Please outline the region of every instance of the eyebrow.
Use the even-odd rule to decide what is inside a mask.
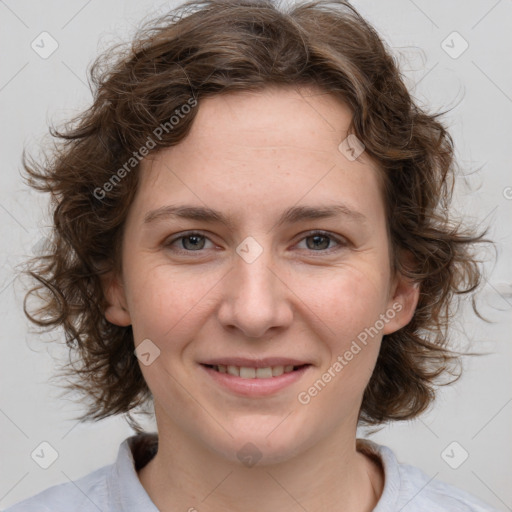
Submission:
[[[293,206],[284,211],[277,222],[277,226],[296,223],[307,220],[324,219],[340,217],[344,217],[348,220],[359,224],[368,225],[368,218],[363,214],[343,204],[335,204],[321,207],[305,206]],[[171,218],[177,218],[200,221],[210,223],[220,223],[233,230],[233,219],[216,210],[206,207],[201,207],[190,205],[167,205],[148,212],[147,212],[144,218],[144,224],[149,224],[154,222]]]

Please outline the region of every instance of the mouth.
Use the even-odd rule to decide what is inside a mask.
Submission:
[[[220,364],[216,365],[210,364],[201,364],[204,366],[212,370],[222,374],[226,374],[245,379],[269,379],[279,377],[282,375],[298,371],[308,366],[312,366],[310,364],[294,365],[280,365],[261,367],[238,366],[232,365],[224,365]]]
[[[267,362],[243,362],[247,364],[253,364],[253,366],[239,366],[228,364],[199,363],[199,365],[208,380],[208,386],[213,385],[216,389],[245,398],[261,398],[277,394],[281,391],[296,385],[313,366],[312,364],[275,364],[271,365]]]

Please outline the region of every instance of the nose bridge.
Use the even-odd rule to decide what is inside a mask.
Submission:
[[[237,285],[236,296],[239,297],[237,308],[255,309],[255,315],[267,316],[274,307],[274,302],[278,299],[275,296],[275,275],[270,271],[273,261],[272,251],[268,244],[261,245],[253,239],[242,242],[237,249],[237,253],[238,257],[235,261],[235,270]]]
[[[272,265],[273,261],[273,257],[271,245],[271,237],[260,234],[255,236],[248,236],[241,241],[235,249],[236,254],[233,261],[234,269],[238,279],[247,279],[257,281],[265,277],[268,272],[268,267]]]
[[[219,319],[226,326],[235,326],[242,331],[248,337],[262,337],[268,329],[286,325],[291,319],[290,305],[287,300],[286,287],[274,273],[274,259],[268,237],[266,244],[260,236],[259,241],[249,236],[237,248],[233,263],[233,269],[228,280],[228,285],[224,292],[222,305],[219,312]]]

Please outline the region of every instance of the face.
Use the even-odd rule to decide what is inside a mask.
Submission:
[[[159,432],[169,432],[229,460],[236,461],[242,447],[251,442],[263,457],[260,463],[282,461],[315,446],[354,437],[362,396],[374,368],[383,335],[395,331],[410,321],[417,301],[417,288],[391,274],[384,203],[376,166],[364,152],[354,161],[338,146],[347,136],[352,111],[336,98],[315,89],[281,88],[216,96],[201,101],[191,132],[180,144],[162,151],[142,165],[139,187],[126,222],[122,251],[122,273],[104,286],[110,305],[105,313],[108,320],[119,325],[132,325],[135,343],[145,355],[140,367],[154,398]]]

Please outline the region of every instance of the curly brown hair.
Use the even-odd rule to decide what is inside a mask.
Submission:
[[[384,338],[377,363],[364,395],[359,420],[361,424],[376,425],[392,420],[410,419],[425,411],[434,399],[440,375],[456,375],[461,353],[449,348],[448,328],[460,295],[475,291],[483,277],[473,250],[476,242],[488,242],[483,235],[448,218],[456,167],[453,140],[438,117],[446,113],[430,114],[414,103],[404,83],[395,58],[372,26],[346,1],[314,1],[284,8],[268,0],[193,0],[142,27],[129,47],[116,46],[97,59],[90,70],[94,100],[92,106],[62,129],[49,131],[58,141],[42,164],[24,153],[23,162],[30,186],[51,193],[54,228],[48,253],[34,260],[28,273],[37,281],[25,298],[24,311],[39,327],[63,328],[70,353],[76,356],[63,373],[74,377],[70,386],[89,398],[88,409],[81,419],[96,420],[124,412],[131,424],[137,426],[129,412],[152,400],[135,355],[132,329],[111,324],[104,318],[105,301],[100,276],[112,270],[120,271],[123,226],[137,187],[139,162],[134,160],[138,148],[151,147],[150,153],[177,144],[187,136],[198,109],[190,108],[175,125],[170,121],[192,97],[199,106],[202,98],[237,91],[253,91],[275,86],[315,86],[345,102],[354,113],[349,131],[357,136],[382,172],[393,269],[420,284],[420,298],[411,323]],[[32,293],[44,301],[36,311],[29,313],[26,302]],[[479,316],[472,293],[472,307]],[[115,169],[120,179],[113,182]]]

